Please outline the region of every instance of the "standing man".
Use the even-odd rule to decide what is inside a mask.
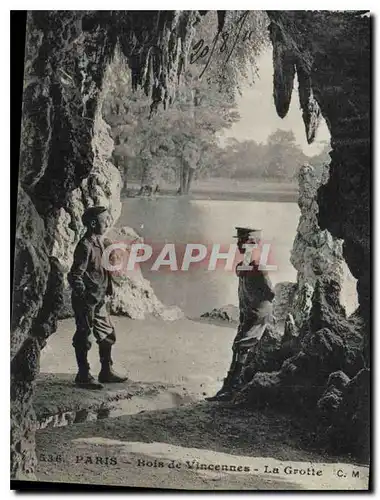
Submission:
[[[102,206],[96,206],[88,209],[83,214],[82,221],[87,230],[75,249],[74,260],[68,276],[68,280],[72,289],[72,304],[75,316],[76,326],[76,331],[73,338],[73,342],[78,366],[78,371],[75,381],[76,385],[90,389],[102,389],[102,383],[117,383],[125,381],[127,377],[120,376],[112,370],[111,349],[116,340],[115,331],[110,319],[109,308],[105,297],[112,294],[112,285],[110,273],[103,267],[102,258],[105,248],[105,241],[103,237],[108,228],[109,222],[109,215],[107,209]],[[98,342],[101,367],[97,382],[90,372],[87,355],[91,345],[91,339],[92,334]]]
[[[250,252],[247,252],[249,262],[244,261],[239,263],[236,268],[236,273],[239,279],[238,292],[240,313],[238,330],[232,346],[233,358],[229,371],[221,389],[213,397],[205,398],[209,401],[226,401],[231,400],[233,393],[239,386],[243,367],[249,350],[263,333],[265,327],[272,319],[272,302],[275,296],[271,282],[266,272],[262,270],[256,260],[250,257]],[[245,255],[250,245],[258,245],[261,238],[261,231],[249,228],[237,227],[237,244],[240,254]]]

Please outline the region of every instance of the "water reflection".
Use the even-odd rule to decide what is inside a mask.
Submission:
[[[185,243],[197,243],[208,244],[217,243],[229,245],[234,242],[235,226],[248,226],[262,229],[264,240],[270,242],[274,261],[278,269],[270,273],[273,284],[282,281],[296,281],[296,272],[289,260],[300,213],[297,203],[211,200],[193,200],[174,197],[151,199],[128,199],[124,201],[121,215],[117,226],[131,226],[148,241],[157,246],[167,243],[175,243],[177,247]],[[150,264],[142,264],[143,275],[150,281],[157,295],[164,303],[181,307],[188,316],[197,316],[206,311],[229,303],[237,305],[237,278],[233,272],[220,269],[209,271],[205,269],[190,269],[186,272],[168,272],[168,270],[150,271]],[[346,294],[350,309],[355,308],[355,285],[351,277]]]

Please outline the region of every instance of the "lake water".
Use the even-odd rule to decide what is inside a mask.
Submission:
[[[250,201],[195,200],[183,198],[159,197],[155,199],[142,198],[126,199],[123,203],[122,213],[117,226],[131,226],[148,241],[160,247],[165,243],[174,243],[178,249],[185,243],[198,243],[209,244],[214,243],[227,244],[234,243],[235,226],[246,226],[263,229],[263,239],[271,244],[271,251],[277,270],[269,273],[273,284],[283,281],[296,281],[296,272],[289,260],[300,212],[297,203],[254,202]],[[237,289],[238,281],[234,272],[218,269],[210,272],[205,268],[190,269],[186,272],[182,271],[171,272],[167,270],[151,271],[151,263],[141,265],[143,274],[151,283],[159,299],[167,305],[177,305],[189,316],[198,316],[202,313],[229,303],[237,305]],[[346,269],[347,275],[342,301],[349,313],[356,308],[356,298],[355,281]],[[177,264],[181,266],[180,257]]]

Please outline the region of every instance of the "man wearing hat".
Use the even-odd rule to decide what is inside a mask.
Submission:
[[[87,230],[75,249],[74,260],[68,276],[68,280],[72,289],[72,304],[75,316],[76,326],[76,331],[73,338],[73,345],[75,350],[78,367],[78,373],[75,379],[76,386],[92,389],[100,389],[104,386],[100,383],[116,383],[124,381],[128,378],[120,376],[113,371],[112,366],[111,349],[116,340],[115,331],[111,322],[106,299],[106,295],[112,295],[112,283],[110,273],[102,266],[102,258],[107,242],[103,237],[108,228],[110,215],[104,206],[95,206],[86,210],[81,218]],[[101,366],[101,370],[97,382],[91,374],[87,356],[91,344],[90,337],[92,333],[98,343]]]
[[[246,253],[250,245],[257,247],[261,239],[261,230],[242,227],[236,227],[237,233],[237,245],[240,253],[248,257],[238,264],[236,268],[236,273],[239,279],[238,292],[240,313],[238,331],[232,346],[233,356],[231,365],[222,387],[215,396],[206,399],[210,401],[226,401],[231,399],[234,391],[240,386],[242,370],[249,350],[264,331],[265,325],[272,320],[272,302],[275,296],[271,282],[266,272],[260,269],[256,259],[250,257],[250,252]]]

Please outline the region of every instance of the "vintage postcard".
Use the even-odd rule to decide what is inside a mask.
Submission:
[[[11,334],[11,478],[19,489],[27,482],[188,490],[367,490],[370,486],[370,405],[371,271],[370,224],[371,146],[370,137],[371,17],[369,11],[31,11],[27,13]]]

